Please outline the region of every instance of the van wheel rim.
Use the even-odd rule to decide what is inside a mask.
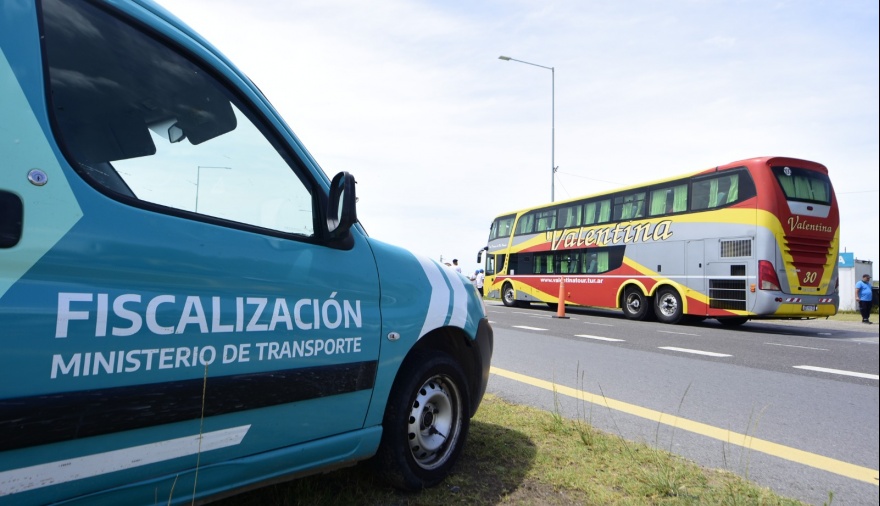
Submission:
[[[426,469],[437,467],[447,460],[457,438],[461,423],[459,418],[461,414],[460,398],[454,384],[443,380],[440,376],[435,376],[426,381],[419,389],[412,405],[408,420],[407,433],[411,454],[418,465]]]

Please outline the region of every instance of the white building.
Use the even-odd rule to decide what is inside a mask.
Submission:
[[[868,260],[860,260],[854,258],[854,253],[850,252],[841,252],[838,259],[839,275],[839,295],[840,299],[839,308],[840,311],[858,311],[859,307],[857,299],[855,296],[855,283],[861,279],[862,275],[866,274],[871,275],[873,270],[873,262]]]

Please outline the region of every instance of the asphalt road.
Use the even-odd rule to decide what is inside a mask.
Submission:
[[[669,325],[625,320],[620,312],[567,308],[564,319],[537,304],[528,309],[510,308],[488,301],[487,308],[496,335],[489,392],[506,399],[588,421],[601,430],[672,451],[705,466],[732,471],[783,495],[821,506],[833,491],[833,505],[878,505],[878,495],[878,417],[878,326],[830,320],[786,321],[752,321],[735,328],[722,327],[714,319],[691,325]]]

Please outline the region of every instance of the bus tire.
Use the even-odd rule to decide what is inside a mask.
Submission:
[[[638,287],[626,287],[624,294],[622,308],[624,314],[627,319],[639,321],[643,321],[648,317],[651,305],[649,298],[644,295]]]
[[[437,485],[446,477],[460,455],[468,434],[470,417],[470,395],[466,378],[460,365],[446,353],[433,351],[417,353],[405,362],[391,391],[383,421],[383,430],[379,449],[374,459],[380,475],[395,488],[406,491],[416,491]]]
[[[748,321],[748,317],[727,317],[723,318],[717,318],[718,322],[722,325],[727,327],[740,326]]]
[[[683,312],[683,307],[682,300],[678,292],[674,289],[670,287],[665,287],[660,289],[655,298],[654,310],[657,318],[660,322],[670,324],[675,324],[682,320]]]
[[[518,305],[515,292],[511,284],[505,284],[502,289],[502,301],[505,306],[510,307],[517,307]]]

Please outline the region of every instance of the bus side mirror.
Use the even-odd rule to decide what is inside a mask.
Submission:
[[[347,172],[340,172],[334,176],[331,182],[327,215],[327,230],[332,246],[342,249],[350,249],[354,244],[350,229],[357,222],[355,180],[353,176]]]
[[[481,264],[482,263],[482,259],[481,261],[483,251],[487,251],[488,250],[488,246],[486,246],[478,251],[477,262],[477,264]]]

